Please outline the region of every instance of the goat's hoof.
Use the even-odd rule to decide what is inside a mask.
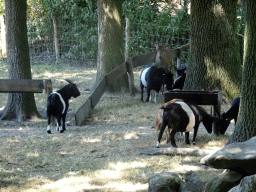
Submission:
[[[196,142],[192,142],[193,145],[196,145]]]
[[[65,130],[61,130],[60,133],[63,133],[64,131]]]
[[[51,130],[47,130],[47,133],[50,134],[51,134]]]

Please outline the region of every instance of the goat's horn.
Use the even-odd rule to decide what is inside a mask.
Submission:
[[[65,79],[68,83],[73,84],[74,84],[71,80],[67,79]]]

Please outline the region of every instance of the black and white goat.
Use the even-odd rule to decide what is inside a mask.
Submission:
[[[173,89],[177,89],[182,90],[183,88],[186,76],[186,71],[185,73],[186,67],[186,66],[180,69],[175,69],[177,73],[178,78],[175,80],[174,84]]]
[[[80,96],[80,93],[76,85],[71,81],[66,79],[66,80],[69,84],[65,86],[61,89],[56,92],[52,92],[49,96],[47,100],[47,116],[48,122],[47,133],[51,134],[50,124],[51,120],[51,116],[54,116],[57,120],[57,125],[56,129],[62,133],[66,130],[65,125],[65,121],[67,112],[69,105],[69,104],[68,100],[72,97],[76,98],[76,97]],[[61,128],[61,118],[63,123]]]
[[[161,129],[161,127],[163,123],[163,116],[164,110],[162,109],[158,109],[156,118],[155,123],[153,127],[154,129],[155,127],[155,129],[157,137]],[[165,129],[165,131],[166,139],[167,143],[169,143],[170,139],[170,131],[171,127],[167,126]],[[180,101],[183,102],[185,102],[181,99],[173,99],[164,104],[167,105],[168,105],[172,103]]]
[[[173,80],[173,74],[166,69],[162,67],[155,66],[151,64],[149,64],[144,67],[141,72],[140,81],[141,95],[141,99],[143,102],[143,91],[145,86],[147,89],[147,97],[146,102],[150,101],[149,100],[150,95],[150,91],[153,90],[158,94],[162,86],[166,85],[166,89],[168,90],[172,90]],[[155,97],[154,101],[156,104],[156,94]]]
[[[212,129],[213,117],[206,112],[202,107],[195,104],[190,103],[186,103],[182,101],[174,101],[176,102],[168,103],[164,104],[160,109],[163,109],[162,122],[162,123],[158,137],[158,139],[156,147],[159,147],[160,142],[164,131],[167,125],[171,130],[170,137],[171,143],[173,147],[177,147],[174,136],[175,136],[176,132],[185,132],[185,142],[186,144],[190,144],[189,139],[189,132],[193,127],[194,129],[193,144],[195,144],[195,141],[199,126],[200,122],[202,122],[206,129],[208,133],[212,133]]]
[[[234,119],[236,125],[239,110],[240,102],[240,97],[238,97],[234,99],[231,105],[231,107],[225,114],[225,112],[221,115],[216,111],[215,111],[217,114],[219,118],[219,119],[216,124],[220,129],[220,134],[224,134],[226,131],[229,125],[231,120]]]

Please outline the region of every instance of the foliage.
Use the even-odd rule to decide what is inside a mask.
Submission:
[[[135,0],[130,1],[124,1],[124,12],[125,16],[129,19],[131,23],[130,28],[131,33],[130,48],[130,55],[135,55],[142,52],[142,53],[149,52],[152,48],[154,44],[162,43],[168,45],[172,48],[182,45],[187,44],[189,37],[189,17],[186,11],[185,7],[178,10],[173,7],[173,5],[162,1],[155,1],[147,0],[143,1]],[[139,46],[135,45],[139,44]]]
[[[65,1],[57,0],[50,1],[46,0],[29,0],[28,19],[28,34],[30,42],[32,45],[43,44],[47,46],[44,50],[40,50],[39,53],[45,51],[54,52],[53,47],[53,27],[52,16],[57,17],[58,21],[58,30],[60,41],[60,48],[62,53],[62,57],[67,57],[71,59],[79,59],[80,57],[87,58],[94,58],[97,53],[97,15],[96,2],[87,0],[82,1],[80,0]],[[32,51],[38,51],[37,49]]]

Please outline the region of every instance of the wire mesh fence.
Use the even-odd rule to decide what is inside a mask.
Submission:
[[[130,34],[128,39],[125,37],[126,21],[123,22],[124,36],[124,46],[126,41],[130,42],[126,48],[129,56],[133,56],[148,52],[155,51],[155,44],[164,44],[171,48],[176,48],[189,42],[189,33],[188,18],[184,13],[184,5],[183,1],[168,1],[168,3],[161,3],[155,4],[158,10],[152,20],[144,17],[146,16],[141,17],[139,12],[129,20],[130,25],[128,29]],[[76,63],[84,65],[96,66],[98,43],[98,19],[94,12],[94,17],[76,16],[78,15],[72,14],[68,15],[62,14],[57,17],[58,21],[57,32],[58,32],[59,62],[64,63]],[[53,20],[51,17],[40,15],[42,13],[36,13],[40,16],[40,20],[31,13],[27,19],[28,35],[31,63],[53,63],[57,61],[55,43]],[[183,59],[187,57],[186,53],[184,53]],[[130,15],[123,15],[128,19]],[[146,9],[141,6],[140,10]],[[138,21],[137,18],[141,18]]]

